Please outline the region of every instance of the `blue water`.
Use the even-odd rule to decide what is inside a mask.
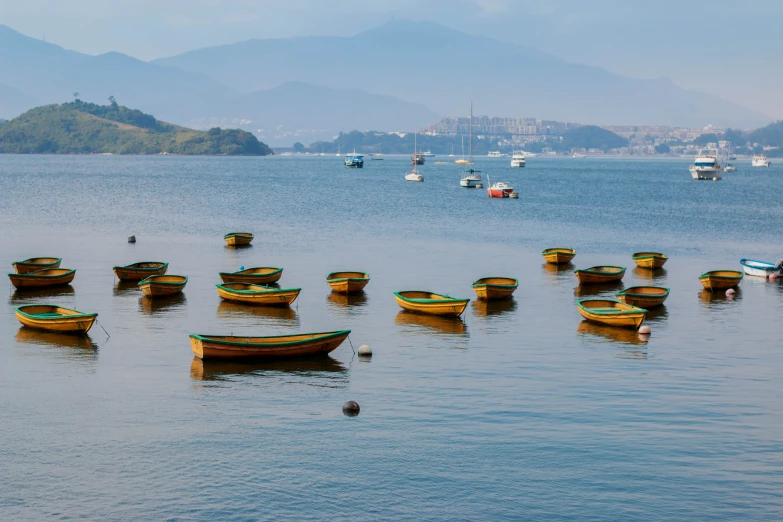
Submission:
[[[482,191],[459,188],[459,166],[425,164],[425,183],[405,183],[406,158],[367,161],[365,170],[344,169],[341,158],[0,157],[0,265],[35,255],[57,255],[78,272],[72,287],[30,295],[11,291],[0,321],[0,511],[3,519],[262,519],[325,520],[584,519],[619,520],[705,519],[780,520],[783,507],[782,285],[746,278],[734,299],[702,292],[697,276],[709,269],[737,269],[739,257],[775,260],[781,257],[783,168],[755,169],[744,163],[720,182],[692,182],[686,160],[576,159],[531,158],[526,169],[510,170],[507,160],[478,160],[493,181],[509,181],[520,193],[520,200],[489,200]],[[571,246],[579,250],[574,265],[617,264],[629,267],[623,286],[653,282],[673,289],[664,309],[649,314],[652,336],[645,342],[633,332],[591,325],[579,317],[573,300],[584,295],[613,295],[619,288],[578,289],[572,269],[554,270],[544,265],[538,252],[547,246]],[[324,361],[273,363],[203,363],[191,356],[188,333],[265,335],[350,328],[352,345],[371,344],[373,359],[358,359],[347,342]],[[461,322],[399,312],[392,291],[422,288],[472,298],[471,281],[490,274],[518,277],[521,285],[514,300],[489,307],[473,301]],[[214,288],[218,273],[243,265],[284,266],[282,285],[304,288],[292,310],[249,308],[220,301]],[[36,301],[96,312],[111,338],[96,326],[85,340],[29,331],[19,326],[11,307]],[[136,288],[116,284],[110,267],[141,260],[170,261],[170,273],[190,276],[183,296],[155,303],[142,299]],[[364,270],[373,277],[364,296],[349,299],[329,294],[324,275],[340,269]],[[632,251],[658,249],[671,255],[665,270],[654,275],[632,268]],[[255,232],[253,248],[233,250],[223,247],[222,235],[234,229]],[[359,417],[344,417],[341,405],[355,399],[362,407]]]

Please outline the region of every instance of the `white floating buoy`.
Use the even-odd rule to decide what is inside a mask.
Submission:
[[[136,241],[135,235],[132,235],[128,237],[128,243],[135,243]]]
[[[366,345],[361,345],[358,350],[358,355],[363,356],[372,356],[372,350],[370,346],[365,344]]]
[[[733,289],[731,288],[727,290],[726,289],[725,295],[730,298],[734,296],[736,293],[737,292]]]
[[[773,273],[772,272],[769,276],[769,280],[772,281],[773,281],[777,280],[778,276],[777,274]]]
[[[483,188],[483,184],[478,184],[477,183],[476,188]]]
[[[649,326],[645,325],[644,325],[639,328],[638,333],[644,335],[649,335],[651,334],[651,330]]]

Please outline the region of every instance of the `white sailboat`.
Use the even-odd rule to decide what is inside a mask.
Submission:
[[[406,181],[420,182],[424,182],[424,177],[417,171],[416,167],[416,163],[414,159],[416,154],[417,146],[417,125],[415,119],[414,126],[414,156],[412,156],[412,164],[414,165],[412,170],[406,173],[405,178]]]
[[[472,152],[472,116],[473,110],[471,101],[470,116],[470,122],[469,157],[466,168],[460,181],[460,186],[467,188],[476,188],[482,184],[482,177],[479,170],[478,171],[473,168]]]

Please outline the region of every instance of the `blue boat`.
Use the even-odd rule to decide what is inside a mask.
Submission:
[[[351,168],[363,168],[363,154],[358,154],[354,151],[353,153],[346,154],[345,161],[345,166]]]
[[[750,276],[767,277],[772,274],[780,275],[783,274],[780,267],[780,262],[777,264],[769,262],[747,259],[744,258],[739,261],[743,268],[745,274]]]

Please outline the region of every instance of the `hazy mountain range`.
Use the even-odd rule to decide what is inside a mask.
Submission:
[[[104,102],[112,94],[121,103],[153,114],[158,118],[180,124],[206,126],[218,122],[235,127],[241,118],[249,128],[320,129],[332,132],[351,129],[410,130],[415,113],[421,126],[436,120],[438,115],[466,115],[471,99],[480,115],[524,116],[584,123],[614,124],[757,127],[772,119],[733,103],[705,94],[681,89],[666,79],[644,80],[615,75],[603,69],[570,63],[544,52],[483,37],[472,36],[429,22],[402,22],[398,20],[351,37],[313,37],[255,40],[197,50],[147,63],[117,52],[90,56],[23,35],[0,24],[0,118],[12,117],[35,105],[68,101],[77,90],[84,101]]]

